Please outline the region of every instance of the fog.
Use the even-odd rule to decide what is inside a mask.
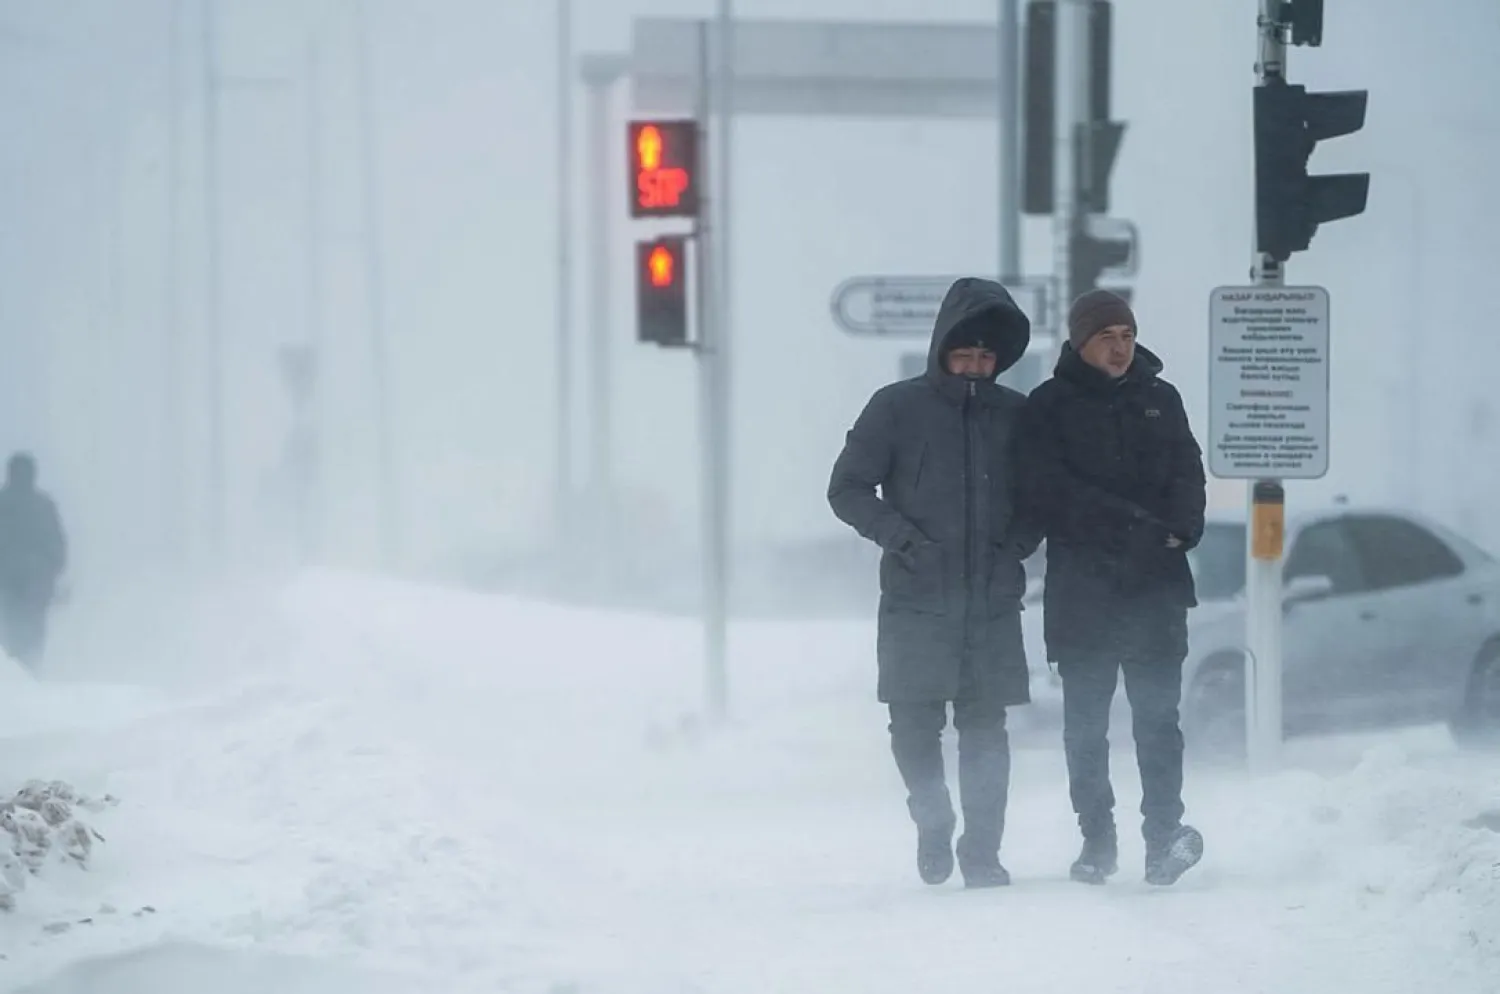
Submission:
[[[355,5],[329,0],[222,1],[219,24],[228,563],[250,567],[288,554],[292,520],[282,459],[292,415],[277,349],[312,335],[321,342],[320,404],[324,458],[318,558],[330,564],[473,576],[539,544],[556,524],[576,534],[592,511],[613,506],[612,531],[652,535],[651,546],[690,549],[697,533],[696,399],[691,357],[635,344],[624,168],[612,163],[610,343],[614,493],[553,514],[558,173],[553,8],[541,0],[368,0],[376,180],[399,540],[395,562],[382,557],[375,394],[365,276]],[[169,156],[172,2],[87,0],[48,5],[10,1],[0,8],[3,224],[0,237],[0,446],[32,448],[73,532],[76,580],[92,585],[165,563],[211,563],[202,4],[179,4],[180,160]],[[1416,18],[1397,0],[1334,1],[1322,49],[1293,49],[1288,74],[1311,88],[1368,88],[1371,106],[1364,131],[1321,147],[1315,168],[1373,173],[1368,212],[1325,227],[1288,268],[1288,281],[1325,284],[1333,298],[1333,467],[1327,479],[1289,487],[1294,503],[1340,495],[1419,506],[1493,547],[1500,530],[1485,510],[1496,471],[1482,290],[1500,257],[1486,181],[1500,148],[1494,93],[1500,7],[1471,0]],[[843,431],[871,390],[895,376],[908,343],[860,341],[832,325],[827,299],[839,280],[864,273],[987,273],[995,269],[995,136],[992,124],[747,117],[736,123],[734,211],[733,533],[742,550],[845,536],[822,495]],[[1112,213],[1138,224],[1144,248],[1136,292],[1145,342],[1163,355],[1201,434],[1206,420],[1207,291],[1245,279],[1250,261],[1252,4],[1143,0],[1116,8],[1114,115],[1129,125],[1112,184]],[[984,21],[995,12],[986,0],[760,2],[740,3],[740,16]],[[574,47],[581,52],[625,50],[633,14],[706,14],[707,5],[577,0]],[[573,238],[577,481],[587,486],[587,211],[580,187]],[[1028,219],[1022,238],[1028,274],[1051,271],[1050,224]],[[322,253],[310,266],[309,125],[315,119]],[[171,299],[167,190],[179,181],[177,299]],[[587,170],[586,95],[578,90],[576,177]],[[1215,504],[1238,506],[1239,485],[1214,484]],[[616,134],[629,111],[623,86],[615,95]]]
[[[731,519],[736,602],[728,649],[729,721],[704,720],[704,632],[690,612],[699,591],[699,429],[694,357],[636,343],[632,242],[667,227],[627,219],[624,85],[612,94],[608,214],[590,213],[588,92],[575,89],[572,170],[558,170],[557,20],[552,0],[216,0],[132,0],[0,1],[0,451],[32,450],[70,534],[68,584],[39,676],[0,654],[0,795],[36,776],[78,786],[99,839],[90,866],[1,864],[0,981],[38,991],[199,989],[210,971],[301,989],[337,989],[354,966],[418,977],[401,989],[472,991],[914,991],[960,979],[1026,990],[1491,990],[1500,965],[1496,757],[1433,717],[1495,673],[1497,566],[1465,547],[1456,571],[1371,609],[1356,597],[1286,602],[1288,701],[1422,716],[1423,725],[1289,738],[1281,767],[1258,777],[1204,761],[1189,729],[1190,808],[1209,845],[1204,865],[1161,901],[1147,898],[1133,810],[1141,793],[1123,715],[1115,721],[1124,871],[1105,894],[1067,882],[1078,840],[1061,743],[1061,682],[1049,671],[1033,589],[1023,619],[1033,702],[1009,712],[1016,759],[1003,855],[1018,884],[990,903],[932,902],[912,871],[912,835],[874,682],[874,547],[832,516],[825,494],[832,462],[865,400],[928,342],[853,337],[833,324],[829,295],[850,276],[993,274],[998,256],[995,123],[740,117],[733,126]],[[1368,89],[1366,127],[1318,149],[1314,171],[1372,173],[1367,212],[1323,227],[1287,268],[1287,283],[1325,285],[1333,299],[1331,472],[1287,487],[1294,510],[1340,498],[1416,509],[1500,553],[1487,290],[1500,263],[1499,215],[1487,185],[1500,155],[1500,3],[1328,0],[1324,47],[1290,51],[1288,77],[1314,90]],[[1134,299],[1143,343],[1163,357],[1201,440],[1208,429],[1208,299],[1213,286],[1247,282],[1251,263],[1254,0],[1124,0],[1115,4],[1113,115],[1128,126],[1111,185],[1111,214],[1136,223],[1143,243]],[[992,23],[993,0],[738,0],[739,17]],[[573,0],[576,53],[624,52],[636,15],[709,16],[711,0]],[[591,465],[591,236],[608,233],[609,474]],[[1192,617],[1213,678],[1238,665],[1245,619],[1226,582]],[[571,301],[572,489],[558,501],[558,303],[562,278]],[[1025,220],[1025,274],[1052,273],[1051,220]],[[300,423],[287,348],[317,348],[315,391]],[[299,503],[296,454],[310,424],[319,450],[308,503]],[[1244,483],[1212,480],[1212,508],[1241,509]],[[558,231],[559,197],[572,193],[572,230]]]

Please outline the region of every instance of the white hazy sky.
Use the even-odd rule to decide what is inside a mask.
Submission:
[[[0,445],[33,447],[72,520],[83,558],[102,571],[152,559],[172,533],[202,540],[205,427],[200,0],[184,0],[179,395],[170,403],[166,311],[169,0],[3,0],[0,28]],[[555,172],[554,11],[550,0],[367,0],[374,46],[380,186],[402,520],[411,558],[426,563],[528,540],[547,519],[554,449]],[[1500,3],[1456,0],[1415,16],[1398,0],[1328,0],[1324,48],[1293,50],[1289,75],[1313,88],[1368,88],[1367,127],[1320,150],[1315,167],[1373,172],[1368,213],[1325,228],[1289,268],[1289,281],[1323,283],[1333,295],[1333,474],[1320,484],[1293,487],[1294,501],[1336,494],[1416,503],[1500,546],[1487,506],[1496,471],[1486,289],[1500,260],[1495,199],[1487,182],[1499,158]],[[744,542],[839,535],[822,495],[828,466],[866,395],[896,373],[901,347],[850,339],[830,323],[827,297],[837,281],[857,273],[988,273],[995,259],[994,128],[988,124],[753,119],[738,125],[735,191],[735,527]],[[223,68],[235,81],[223,94],[224,261],[233,537],[241,555],[263,547],[290,406],[275,365],[276,348],[307,334],[308,78],[316,80],[327,250],[322,260],[331,554],[344,562],[368,561],[375,544],[373,423],[363,290],[352,4],[343,0],[220,0]],[[1113,182],[1113,211],[1140,226],[1144,252],[1137,294],[1144,341],[1160,352],[1204,429],[1208,289],[1244,280],[1249,263],[1254,0],[1124,0],[1116,4],[1115,114],[1129,126]],[[691,359],[634,345],[623,163],[611,160],[613,467],[637,522],[694,537],[696,526],[695,396]],[[995,15],[991,0],[739,0],[741,16],[986,21]],[[709,1],[576,0],[578,50],[623,50],[636,14],[707,14]],[[1052,252],[1045,222],[1025,229],[1027,268],[1045,273]],[[578,289],[586,276],[579,201]],[[173,451],[180,451],[184,487],[173,487]],[[573,355],[583,390],[587,355]]]

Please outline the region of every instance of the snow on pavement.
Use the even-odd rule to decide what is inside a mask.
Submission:
[[[524,994],[743,994],[936,990],[970,981],[1018,992],[1383,991],[1495,991],[1500,973],[1500,833],[1465,822],[1500,805],[1500,765],[1455,751],[1442,735],[1406,734],[1362,742],[1329,763],[1326,746],[1291,753],[1305,768],[1260,781],[1194,771],[1188,785],[1190,817],[1207,835],[1205,863],[1169,891],[1140,883],[1141,844],[1130,832],[1137,787],[1128,751],[1115,764],[1125,849],[1121,874],[1106,888],[1083,888],[1065,879],[1077,843],[1057,748],[1018,749],[1004,857],[1017,884],[993,893],[921,886],[879,706],[872,702],[868,627],[844,624],[738,626],[731,660],[735,723],[711,734],[693,714],[702,686],[693,624],[572,610],[357,577],[319,575],[239,610],[236,623],[152,656],[157,672],[197,672],[195,681],[129,685],[132,653],[112,661],[111,681],[32,684],[14,672],[0,679],[0,786],[39,775],[123,800],[96,822],[104,837],[90,871],[52,866],[0,923],[0,991],[197,991],[206,972],[297,990],[512,991]]]

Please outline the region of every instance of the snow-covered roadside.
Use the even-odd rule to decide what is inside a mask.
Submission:
[[[122,799],[100,822],[107,838],[90,873],[51,873],[0,926],[0,990],[73,991],[83,970],[130,993],[132,978],[158,976],[157,994],[208,963],[278,971],[288,986],[316,969],[367,968],[426,978],[431,989],[606,992],[907,991],[974,982],[1015,990],[1168,991],[1492,991],[1500,969],[1500,834],[1465,822],[1500,803],[1500,766],[1405,737],[1369,752],[1352,772],[1293,771],[1262,781],[1194,776],[1189,805],[1210,843],[1205,865],[1168,893],[1139,884],[1139,847],[1129,835],[1136,786],[1127,752],[1115,764],[1127,846],[1121,876],[1106,889],[1081,888],[1064,880],[1075,842],[1056,750],[1018,750],[1005,857],[1018,882],[1009,891],[977,894],[917,885],[880,711],[869,699],[868,631],[860,625],[767,625],[736,629],[733,661],[734,727],[705,735],[691,717],[701,688],[694,626],[645,618],[601,615],[357,578],[323,576],[296,585],[267,613],[240,619],[258,638],[225,638],[231,658],[202,661],[226,675],[217,688],[123,696],[55,735],[0,736],[0,773],[42,760],[27,776],[58,777]],[[93,693],[85,686],[12,687],[6,698]],[[90,917],[62,933],[44,927]],[[113,957],[60,974],[90,956]]]

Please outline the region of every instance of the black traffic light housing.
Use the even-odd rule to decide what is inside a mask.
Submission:
[[[1087,219],[1081,219],[1072,232],[1069,244],[1069,292],[1075,296],[1101,287],[1101,283],[1114,282],[1105,278],[1108,273],[1124,279],[1137,269],[1138,236],[1133,225],[1116,219],[1097,219],[1108,224],[1108,230],[1093,230]],[[1133,292],[1127,287],[1108,285],[1103,287],[1129,301]]]
[[[1022,155],[1022,213],[1029,215],[1048,215],[1054,211],[1056,64],[1056,23],[1057,0],[1032,0],[1027,4],[1023,60]],[[1112,55],[1112,5],[1110,0],[1093,0],[1089,7],[1088,55],[1089,73],[1089,121],[1082,128],[1078,143],[1084,158],[1080,165],[1080,210],[1089,213],[1108,213],[1108,179],[1125,125],[1110,122]]]
[[[1278,22],[1289,29],[1290,41],[1293,45],[1317,47],[1321,46],[1324,21],[1324,0],[1281,0]]]
[[[637,341],[667,347],[684,347],[688,346],[687,239],[682,236],[664,236],[636,243],[635,279],[637,303]]]
[[[1307,164],[1317,142],[1357,132],[1364,126],[1368,91],[1308,93],[1305,87],[1274,78],[1254,90],[1255,179],[1257,251],[1283,263],[1295,252],[1307,250],[1318,225],[1361,214],[1367,206],[1369,173],[1309,176]]]
[[[698,165],[699,130],[697,122],[692,119],[631,120],[627,128],[629,163],[630,214],[632,218],[697,218],[700,208]]]

